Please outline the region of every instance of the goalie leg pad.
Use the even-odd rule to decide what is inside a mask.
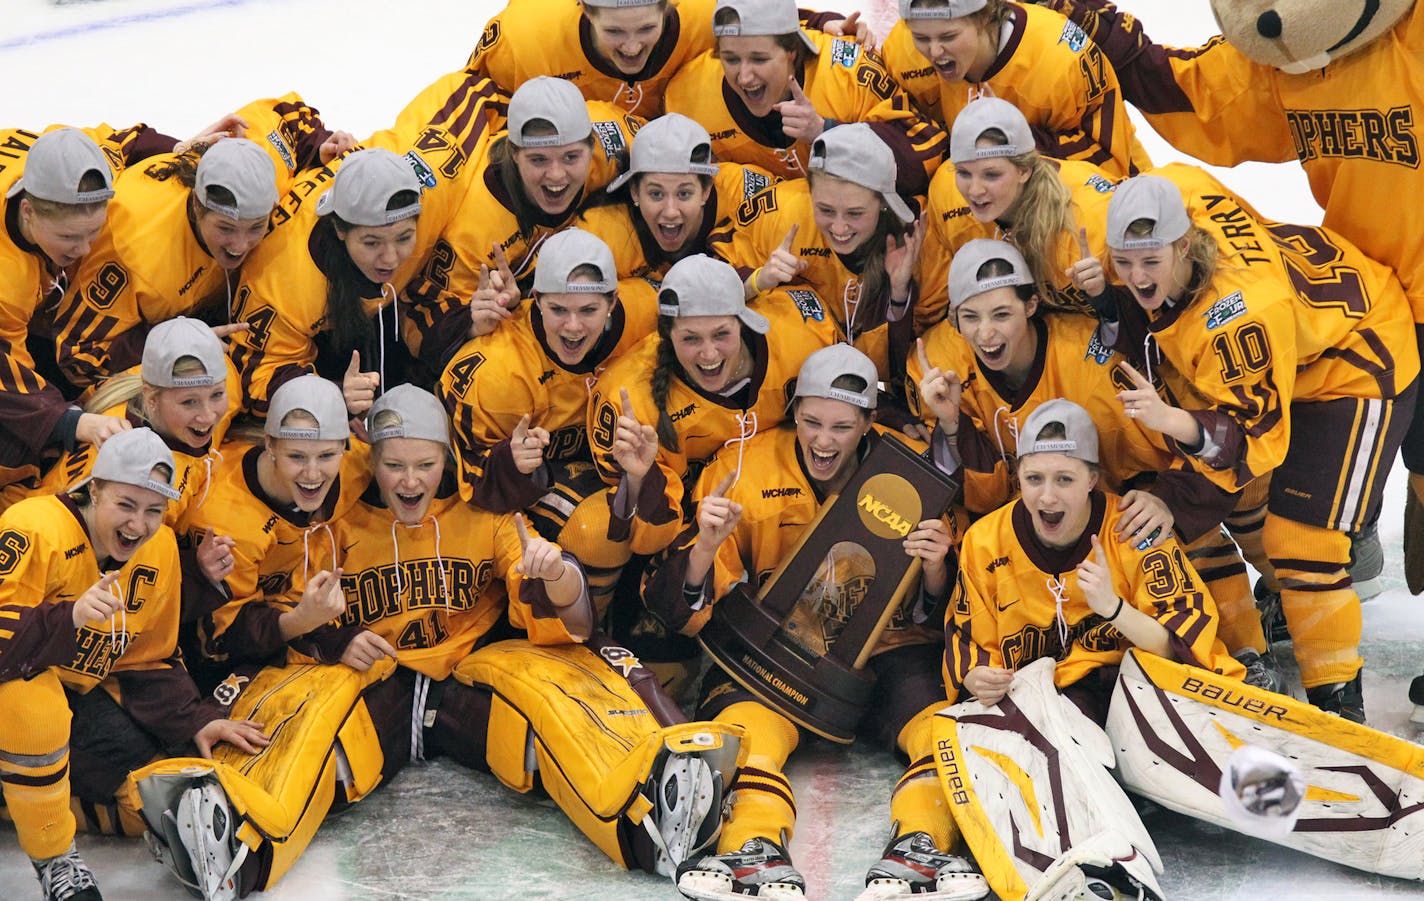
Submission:
[[[181,826],[183,793],[204,784],[217,784],[226,798],[231,836],[253,855],[241,873],[241,894],[274,885],[306,849],[340,790],[351,801],[365,796],[380,780],[383,756],[360,695],[364,688],[394,671],[393,662],[384,661],[363,674],[344,666],[304,665],[264,669],[249,684],[233,706],[231,718],[261,721],[273,742],[257,754],[249,756],[226,744],[215,747],[213,759],[174,758],[156,762],[131,774],[153,842],[169,844],[169,855],[159,857],[173,869],[173,860],[205,853],[202,848],[172,847],[173,836],[186,843],[194,834],[165,826],[165,814]],[[185,880],[193,874],[176,869],[175,874]]]
[[[1258,834],[1262,838],[1370,872],[1424,880],[1424,747],[1330,714],[1292,698],[1258,689],[1207,671],[1133,651],[1124,658],[1106,727],[1116,749],[1120,776],[1131,790],[1174,810],[1239,831],[1218,791],[1232,752],[1249,744],[1275,753],[1297,764],[1307,786],[1294,830],[1280,837]]]
[[[456,667],[453,678],[466,685],[487,687],[492,694],[487,759],[490,769],[503,783],[520,792],[531,791],[537,779],[570,819],[613,860],[626,867],[639,866],[660,870],[714,839],[722,786],[730,786],[742,761],[741,731],[725,724],[700,722],[661,728],[626,679],[599,656],[583,646],[537,646],[521,639],[494,643],[474,652]],[[664,846],[656,855],[635,852],[634,837],[640,835]]]
[[[1054,660],[1044,658],[1017,672],[1007,697],[990,708],[971,700],[940,711],[934,722],[935,753],[940,779],[956,823],[991,888],[1002,897],[1023,897],[1060,856],[1097,834],[1112,829],[1149,862],[1151,871],[1161,871],[1157,852],[1129,799],[1111,776],[1112,749],[1104,732],[1056,689],[1053,682]]]

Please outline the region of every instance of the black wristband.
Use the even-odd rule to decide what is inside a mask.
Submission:
[[[1106,617],[1105,621],[1110,622],[1114,622],[1122,610],[1124,603],[1124,599],[1118,596],[1118,604],[1112,615]]]

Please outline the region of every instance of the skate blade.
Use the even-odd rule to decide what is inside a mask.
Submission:
[[[660,781],[659,816],[658,829],[663,838],[673,869],[697,850],[703,824],[716,803],[718,794],[711,770],[707,763],[699,757],[680,756],[668,764]],[[664,808],[665,790],[669,781],[675,782],[677,793],[674,808]]]
[[[935,890],[922,893],[913,893],[909,882],[902,879],[877,879],[868,884],[855,901],[887,901],[904,898],[916,901],[977,901],[988,896],[989,888],[983,877],[977,874],[957,874],[943,877]]]
[[[1371,600],[1384,592],[1384,587],[1379,577],[1353,583],[1352,587],[1361,601],[1364,602]]]
[[[735,891],[731,877],[719,873],[691,871],[684,874],[677,882],[677,888],[685,897],[699,901],[745,901],[750,897],[775,901],[801,901],[805,896],[800,888],[791,883],[767,883],[759,886],[757,894],[753,896]]]

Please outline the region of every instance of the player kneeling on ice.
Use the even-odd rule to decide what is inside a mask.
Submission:
[[[135,797],[123,782],[128,770],[164,753],[180,753],[191,743],[206,758],[220,742],[229,742],[219,753],[241,760],[268,743],[257,722],[226,720],[216,705],[202,701],[177,652],[180,565],[175,537],[163,521],[170,500],[178,498],[173,455],[153,431],[141,427],[107,438],[98,452],[90,477],[68,492],[24,499],[0,516],[0,709],[0,784],[22,848],[32,858],[45,901],[96,901],[101,897],[91,872],[77,854],[71,792],[82,801],[91,829],[139,831]]]
[[[1099,487],[1097,430],[1085,409],[1057,398],[1040,405],[1025,421],[1017,443],[1020,498],[977,521],[965,534],[960,556],[961,569],[947,624],[946,682],[950,699],[974,697],[936,716],[933,731],[941,782],[953,816],[992,888],[1003,898],[1161,897],[1152,872],[1161,869],[1156,852],[1133,808],[1106,769],[1113,765],[1113,747],[1097,724],[1104,723],[1119,664],[1130,647],[1180,662],[1231,685],[1245,673],[1217,638],[1216,608],[1175,537],[1149,546],[1121,542],[1112,535],[1117,498]],[[944,388],[928,381],[920,389],[929,396]]]
[[[211,761],[168,760],[133,775],[160,855],[181,880],[208,899],[232,899],[274,885],[309,842],[332,800],[355,802],[410,761],[442,754],[493,774],[518,791],[541,785],[587,835],[618,863],[664,873],[717,837],[722,786],[735,776],[740,742],[734,727],[685,722],[646,670],[625,650],[590,637],[594,615],[578,561],[528,530],[521,515],[495,515],[462,502],[453,473],[448,418],[439,401],[427,391],[404,384],[387,392],[372,405],[366,424],[372,441],[370,487],[334,525],[334,539],[345,554],[331,589],[339,600],[336,634],[326,643],[341,665],[271,667],[256,675],[234,706],[283,724],[281,739],[238,771],[230,754]],[[528,638],[490,642],[490,631],[504,616]]]
[[[775,603],[774,591],[795,571],[795,563],[778,570],[782,560],[813,554],[809,581],[793,579],[794,604],[784,629],[753,653],[777,667],[775,644],[790,642],[797,657],[824,660],[832,655],[877,581],[887,581],[892,564],[878,560],[849,537],[865,537],[837,527],[838,540],[821,556],[814,537],[838,494],[855,503],[858,478],[901,480],[898,473],[878,471],[867,459],[895,434],[873,422],[878,390],[876,365],[860,351],[842,343],[812,353],[800,369],[794,393],[793,423],[766,430],[719,455],[704,471],[695,489],[699,501],[697,525],[681,535],[645,590],[646,602],[671,627],[698,636],[720,664],[705,676],[699,714],[744,730],[748,765],[732,788],[730,813],[716,850],[679,867],[678,887],[688,898],[801,898],[806,883],[789,859],[787,845],[796,819],[792,788],[782,769],[801,738],[796,720],[747,686],[754,681],[714,648],[710,636],[736,634],[748,629],[738,596],[744,581],[764,591],[751,605],[764,610]],[[955,887],[954,898],[979,898],[988,890],[968,860],[945,852],[951,841],[949,821],[938,812],[929,724],[943,697],[937,669],[942,650],[935,634],[914,611],[942,606],[950,587],[951,530],[928,508],[925,515],[906,518],[887,545],[909,557],[899,563],[908,574],[886,609],[884,631],[870,634],[863,651],[874,688],[863,716],[851,717],[843,734],[816,730],[839,741],[851,741],[859,732],[907,755],[912,762],[891,800],[894,840],[872,876]],[[825,685],[803,683],[808,695],[829,695]],[[954,491],[944,478],[945,506]],[[917,457],[923,444],[905,452]]]

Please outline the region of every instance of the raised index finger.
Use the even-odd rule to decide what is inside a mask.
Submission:
[[[796,77],[793,74],[789,79],[789,86],[793,99],[797,101],[809,101],[804,92]]]
[[[354,350],[346,373],[348,376],[360,373],[360,352]]]
[[[1080,227],[1077,236],[1078,244],[1081,258],[1087,258],[1093,255],[1089,244],[1085,227]]]
[[[636,419],[635,413],[628,390],[624,387],[620,387],[620,394],[622,410],[623,415],[631,419]]]
[[[1152,384],[1128,362],[1120,360],[1119,365],[1120,369],[1126,373],[1133,382],[1136,387],[1142,389],[1153,389]]]
[[[527,547],[530,541],[530,536],[522,513],[514,513],[514,520],[517,532],[521,545],[522,550]]]
[[[736,481],[736,472],[734,471],[727,474],[719,483],[708,497],[724,497]]]
[[[781,244],[780,248],[788,252],[791,250],[796,236],[799,230],[799,223],[793,223]]]
[[[923,377],[929,373],[932,368],[928,360],[923,338],[916,338],[916,344],[917,356],[919,364],[921,368],[921,376]]]
[[[118,579],[120,575],[120,570],[113,570],[102,575],[95,587],[102,591],[107,591]]]

